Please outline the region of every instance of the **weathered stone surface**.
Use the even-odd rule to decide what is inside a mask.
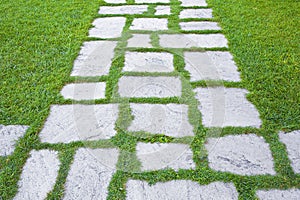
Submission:
[[[117,4],[126,3],[126,0],[105,0],[106,3]]]
[[[108,192],[108,187],[111,179],[116,169],[117,159],[118,161],[119,151],[116,149],[86,149],[82,148],[77,151],[75,157],[67,178],[65,187],[66,189],[64,199],[83,199],[90,200],[94,199],[105,200],[107,196]]]
[[[207,4],[205,0],[179,0],[182,2],[181,6],[185,7],[200,6],[207,6]]]
[[[256,194],[260,200],[295,200],[300,199],[300,190],[298,189],[281,190],[273,189],[275,190],[270,190],[266,191],[262,190],[257,191]]]
[[[58,154],[56,151],[48,150],[41,150],[37,151],[33,149],[30,153],[30,156],[24,165],[20,180],[18,183],[19,188],[17,194],[14,198],[14,200],[19,200],[30,199],[41,200],[46,199],[47,195],[53,188],[55,184],[58,173],[60,162],[58,158]]]
[[[13,153],[13,152],[15,148],[15,144],[16,142],[19,138],[24,136],[28,127],[29,126],[15,125],[7,125],[9,126],[0,125],[0,156],[7,156]]]
[[[159,52],[126,52],[125,57],[125,65],[123,71],[145,72],[171,72],[174,70],[173,63],[173,55],[169,53],[163,52],[157,53]]]
[[[122,6],[101,6],[99,12],[97,13],[102,14],[142,14],[147,11],[148,7],[147,5],[124,5]]]
[[[246,135],[231,135],[219,138],[209,138],[205,146],[208,152],[209,166],[213,169],[219,171],[226,172],[230,172],[235,174],[244,175],[253,175],[268,174],[275,175],[273,160],[269,146],[262,137],[259,137],[254,134],[248,134]]]
[[[196,98],[199,102],[198,108],[202,114],[202,124],[207,127],[225,127],[229,126],[238,127],[255,127],[259,128],[261,125],[261,121],[259,117],[259,114],[254,105],[249,102],[246,98],[247,90],[244,89],[232,88],[216,87],[214,88],[197,88],[194,90],[196,93]]]
[[[150,3],[148,4],[153,3],[170,3],[170,0],[135,0],[135,3]]]
[[[300,173],[300,130],[298,130],[288,133],[282,133],[284,132],[279,133],[279,137],[281,142],[285,144],[288,154],[288,156],[291,162],[292,167],[295,173]],[[300,196],[299,197],[300,199]]]
[[[238,200],[238,195],[237,191],[235,187],[232,183],[214,182],[207,185],[200,185],[196,182],[188,180],[176,180],[165,182],[164,183],[160,182],[150,186],[146,181],[134,180],[129,180],[126,185],[127,191],[127,200],[134,200],[132,199],[141,200],[156,200],[160,199],[177,200],[187,200],[185,199],[194,200],[204,199],[207,200]]]
[[[168,21],[167,19],[159,18],[135,18],[133,21],[131,26],[130,27],[131,30],[148,30],[153,31],[164,30],[168,30]]]
[[[186,31],[195,30],[221,30],[221,29],[218,24],[219,23],[213,22],[200,21],[196,21],[194,22],[180,22],[179,24],[182,30],[188,30]]]
[[[98,18],[93,22],[94,28],[90,29],[89,32],[89,37],[104,38],[114,38],[121,37],[123,29],[125,25],[126,19],[125,17],[108,17],[104,18]]]
[[[164,134],[168,136],[176,137],[193,136],[193,128],[188,120],[188,106],[179,104],[136,104],[132,103],[130,105],[134,118],[131,124],[128,128],[129,131],[146,131],[155,134]]]
[[[92,100],[105,98],[105,92],[106,84],[103,82],[100,82],[96,83],[80,83],[68,84],[65,86],[63,88],[61,92],[62,96],[66,99],[81,100]]]
[[[185,69],[190,72],[191,77],[191,81],[208,80],[221,80],[237,82],[241,81],[239,73],[232,56],[229,52],[211,51],[204,52],[184,52],[185,65]]]
[[[211,18],[213,17],[212,12],[212,10],[210,9],[185,9],[181,11],[179,17],[180,19],[191,18]]]
[[[75,60],[71,76],[97,76],[108,75],[114,55],[114,50],[117,44],[117,42],[113,41],[93,41],[89,42],[85,42],[76,60]]]
[[[171,14],[171,10],[170,6],[158,6],[154,9],[156,10],[155,15],[170,15]]]
[[[117,133],[114,129],[116,120],[118,116],[118,105],[116,104],[86,105],[74,104],[72,105],[57,105],[51,106],[50,114],[40,134],[41,141],[49,143],[68,143],[74,141],[96,140],[103,139],[109,139]]]
[[[131,36],[133,37],[128,40],[127,48],[128,47],[136,47],[145,48],[149,48],[153,47],[151,43],[151,39],[149,34],[134,34]]]
[[[159,40],[160,46],[164,47],[173,48],[185,48],[198,47],[205,48],[224,47],[228,47],[227,42],[227,40],[223,34],[163,34],[159,35]]]
[[[168,97],[180,97],[182,92],[182,88],[181,81],[179,77],[157,77],[145,76],[141,77],[137,76],[124,76],[119,79],[118,88],[119,93],[121,97],[157,97],[161,98]]]

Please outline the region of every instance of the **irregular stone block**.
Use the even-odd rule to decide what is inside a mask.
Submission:
[[[105,92],[106,84],[103,82],[99,82],[97,83],[80,83],[68,84],[65,86],[63,88],[61,92],[62,96],[66,99],[81,100],[90,100],[101,99],[105,98]]]
[[[167,19],[157,18],[135,18],[133,21],[131,26],[130,27],[131,30],[148,30],[153,31],[164,30],[168,30],[168,21]]]
[[[266,191],[262,190],[257,191],[256,194],[260,200],[296,200],[300,198],[300,190],[298,189],[281,190],[273,189],[275,190],[270,190]]]
[[[190,31],[193,30],[221,30],[221,29],[218,24],[219,23],[214,22],[198,21],[196,22],[180,22],[179,24],[182,30]]]
[[[179,0],[182,2],[181,6],[185,7],[200,6],[207,6],[207,4],[205,0]]]
[[[212,9],[185,9],[181,11],[179,17],[180,19],[191,18],[213,18],[212,11]]]
[[[102,38],[114,38],[121,37],[123,29],[125,25],[126,19],[125,17],[108,17],[104,18],[98,18],[93,22],[94,28],[90,29],[89,32],[89,37]]]
[[[133,37],[128,40],[127,48],[128,47],[136,47],[145,48],[149,48],[153,47],[151,43],[151,39],[149,34],[134,34],[131,36]]]
[[[146,5],[125,5],[121,6],[101,6],[99,12],[97,13],[102,14],[136,14],[142,14],[148,10],[148,6]]]
[[[156,10],[155,15],[170,15],[171,14],[171,10],[170,6],[158,6],[154,9]]]

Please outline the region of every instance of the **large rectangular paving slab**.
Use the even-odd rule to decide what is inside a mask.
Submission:
[[[192,21],[194,22],[180,22],[179,24],[182,30],[190,31],[193,30],[221,30],[221,29],[218,24],[219,23],[214,22],[200,21],[194,21],[196,22]]]
[[[148,6],[146,5],[124,5],[122,6],[101,6],[99,12],[97,13],[102,14],[142,14],[148,10]]]
[[[51,106],[50,114],[47,119],[43,128],[40,134],[41,141],[49,143],[67,143],[75,141],[86,141],[104,139],[109,139],[117,133],[114,129],[115,125],[118,115],[118,105],[116,104],[87,105],[74,104],[72,105],[55,105]]]
[[[180,19],[193,18],[211,18],[213,17],[212,13],[212,9],[185,9],[181,11],[179,17]]]
[[[170,15],[171,14],[171,10],[170,6],[157,6],[155,9],[156,13],[155,11],[155,15]]]
[[[105,18],[98,18],[92,23],[94,26],[94,28],[90,29],[89,32],[89,37],[102,38],[116,38],[121,37],[123,29],[125,25],[126,19],[125,17],[107,17]]]
[[[164,30],[168,30],[168,19],[158,18],[135,18],[132,23],[130,27],[131,30],[146,30],[153,31]]]
[[[91,200],[95,199],[102,200],[106,200],[108,192],[108,187],[111,179],[113,175],[116,170],[116,165],[118,160],[119,152],[117,149],[88,149],[82,148],[77,150],[66,181],[65,190],[65,195],[63,199],[68,200],[80,199]]]
[[[181,5],[181,6],[185,7],[200,6],[207,6],[206,0],[179,0],[182,2]]]
[[[103,82],[100,82],[96,83],[74,83],[65,85],[61,91],[62,96],[66,99],[79,100],[92,100],[101,99],[105,98],[105,92],[106,84]]]
[[[135,0],[135,3],[150,3],[148,4],[153,3],[170,3],[170,0]]]
[[[105,0],[106,3],[117,4],[126,3],[126,0]]]
[[[126,200],[159,200],[157,199],[166,200],[197,200],[201,199],[208,200],[238,200],[238,195],[237,191],[235,187],[232,183],[214,182],[207,185],[200,185],[196,182],[188,180],[176,180],[165,182],[159,182],[155,184],[150,186],[146,181],[136,180],[129,180],[126,185],[127,194]]]
[[[150,48],[153,47],[151,43],[151,39],[149,34],[132,34],[132,37],[126,42],[128,42],[127,47],[146,48]]]
[[[272,189],[274,190],[263,191],[265,190],[260,190],[256,192],[257,197],[261,200],[299,200],[300,198],[300,189],[296,189],[282,190]]]

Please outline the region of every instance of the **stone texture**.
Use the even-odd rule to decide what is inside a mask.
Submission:
[[[180,97],[182,93],[182,88],[181,81],[179,77],[157,77],[145,76],[141,77],[137,76],[124,76],[119,79],[118,88],[119,93],[121,97],[156,97],[160,98],[171,97]]]
[[[129,131],[146,131],[155,134],[164,134],[168,136],[176,137],[193,136],[193,128],[190,124],[188,120],[188,106],[179,104],[136,104],[132,103],[130,106],[134,118],[131,124],[128,128]]]
[[[225,127],[229,126],[238,127],[254,127],[259,128],[261,125],[261,121],[259,117],[259,114],[254,105],[249,102],[246,98],[247,90],[244,89],[232,88],[216,87],[214,88],[197,88],[193,91],[196,92],[196,99],[200,102],[198,108],[202,114],[202,124],[207,127]]]
[[[140,161],[142,165],[142,171],[149,170],[159,170],[169,168],[176,170],[183,169],[195,169],[195,164],[193,161],[193,154],[191,150],[188,145],[184,144],[162,143],[138,143],[136,148],[137,152],[137,156]]]
[[[122,6],[101,6],[99,12],[97,13],[102,14],[142,14],[148,10],[148,6],[146,5],[124,5]]]
[[[176,180],[165,182],[159,182],[155,184],[150,186],[146,181],[136,180],[129,180],[126,185],[127,191],[127,200],[156,200],[160,199],[173,200],[197,200],[201,199],[210,200],[238,200],[238,195],[237,191],[235,187],[232,183],[214,182],[207,185],[200,185],[196,182],[188,180]]]
[[[71,166],[66,182],[65,189],[66,187],[64,199],[83,199],[90,200],[94,199],[105,200],[107,196],[108,192],[108,187],[111,179],[113,175],[116,170],[116,166],[119,154],[118,149],[86,149],[82,148],[77,150],[73,163]]]
[[[185,7],[200,6],[207,6],[207,4],[205,0],[179,0],[182,2],[181,6]]]
[[[270,190],[266,191],[262,190],[257,191],[256,194],[260,200],[296,200],[300,199],[300,190],[298,189],[281,190],[273,189],[275,190]]]
[[[89,37],[104,38],[114,38],[121,37],[123,29],[125,25],[126,19],[125,17],[108,17],[104,18],[98,18],[93,22],[94,28],[90,29],[89,32]]]
[[[212,12],[212,10],[210,9],[185,9],[181,11],[179,17],[180,19],[191,18],[211,18],[213,17]]]
[[[248,134],[246,135],[231,135],[219,138],[209,138],[205,146],[208,152],[209,166],[216,171],[229,172],[236,174],[243,175],[257,175],[268,174],[275,175],[273,160],[269,146],[262,137],[259,137],[254,134]]]
[[[160,35],[159,36],[159,40],[160,46],[170,48],[189,48],[194,47],[207,48],[224,47],[228,47],[227,42],[227,40],[223,34],[162,34]]]
[[[103,82],[100,82],[96,83],[78,83],[68,84],[65,86],[63,88],[61,92],[62,96],[66,99],[81,100],[92,100],[105,98],[105,92],[106,84]]]
[[[71,76],[97,76],[108,75],[114,55],[114,50],[117,44],[117,42],[113,41],[93,41],[89,42],[85,42],[76,60],[75,60]]]
[[[213,22],[200,21],[197,21],[193,22],[180,22],[179,24],[182,30],[190,31],[191,30],[221,30],[221,29],[218,24],[219,23]]]
[[[170,6],[158,6],[154,9],[156,10],[155,15],[170,15],[171,14],[171,10]]]
[[[16,125],[7,125],[9,126],[0,125],[0,156],[7,156],[13,153],[13,152],[15,148],[15,144],[17,140],[25,135],[26,131],[28,128],[28,126]]]
[[[153,3],[170,3],[170,0],[135,0],[135,3],[150,3],[148,4]]]
[[[110,138],[116,134],[114,128],[118,115],[118,105],[116,104],[86,105],[75,104],[71,105],[57,105],[51,106],[50,114],[40,134],[41,141],[49,143],[68,143],[74,141],[78,141],[106,139]]]
[[[237,82],[241,81],[239,73],[232,56],[229,52],[209,51],[204,52],[184,52],[185,65],[185,69],[190,72],[191,77],[191,81],[208,80],[221,80]]]
[[[149,34],[134,34],[131,36],[133,37],[128,40],[127,48],[128,47],[136,47],[145,48],[149,48],[153,47],[151,43],[151,39]]]
[[[13,200],[21,200],[28,199],[41,200],[46,199],[47,195],[53,188],[55,184],[58,173],[60,162],[58,158],[58,153],[55,151],[45,150],[41,150],[37,151],[33,149],[30,153],[30,157],[26,162],[23,168],[23,171],[21,175],[20,180],[18,183],[19,188],[17,194]]]
[[[126,3],[126,0],[105,0],[106,3],[117,4]]]
[[[168,21],[167,19],[159,18],[135,18],[133,21],[131,26],[130,27],[131,30],[148,30],[153,31],[164,30],[168,30]]]
[[[155,52],[126,52],[125,57],[125,67],[124,65],[123,71],[144,72],[170,72],[174,71],[173,62],[173,55],[169,53],[159,52],[161,53]]]
[[[288,156],[291,162],[292,167],[295,173],[300,173],[300,130],[298,130],[288,133],[282,133],[284,132],[279,133],[279,137],[281,142],[285,144],[288,154]]]

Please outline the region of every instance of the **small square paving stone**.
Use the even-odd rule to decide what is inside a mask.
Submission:
[[[180,22],[179,24],[182,30],[190,31],[191,30],[221,30],[221,29],[218,25],[218,23],[214,22],[199,21],[195,22],[194,21],[192,22]]]
[[[128,40],[128,42],[127,47],[131,47],[144,48],[149,48],[153,47],[151,43],[151,39],[149,34],[134,34],[131,36],[133,37]]]
[[[117,133],[114,129],[115,125],[118,115],[118,104],[110,104],[86,105],[74,104],[72,105],[55,105],[51,106],[50,114],[46,121],[44,126],[40,134],[41,141],[49,143],[67,143],[75,141],[89,141],[94,140],[105,139],[109,139]]]
[[[99,12],[97,13],[102,14],[142,14],[148,10],[148,6],[146,5],[125,5],[123,6],[101,6]]]
[[[179,104],[136,104],[132,103],[130,106],[134,118],[131,124],[128,128],[129,131],[144,131],[149,132],[155,134],[164,134],[168,136],[177,137],[194,136],[193,128],[189,122],[188,117],[188,106]]]
[[[193,18],[211,18],[213,17],[212,13],[212,9],[185,9],[181,11],[179,17],[180,19]]]
[[[196,98],[199,102],[198,108],[202,114],[202,124],[206,127],[225,127],[229,126],[236,127],[254,127],[259,128],[261,125],[261,121],[259,117],[259,114],[254,105],[249,102],[246,98],[247,90],[243,89],[233,88],[215,87],[213,88],[197,88],[193,91],[196,92]]]
[[[126,3],[126,0],[105,0],[106,3],[117,4]]]
[[[170,0],[135,0],[135,3],[138,3],[136,4],[141,3],[150,3],[148,4],[155,3],[170,3]]]
[[[221,80],[237,82],[241,81],[239,73],[232,56],[229,52],[211,51],[204,52],[184,52],[185,65],[185,69],[190,73],[191,77],[191,81],[208,80]]]
[[[171,14],[171,10],[170,6],[158,6],[154,9],[156,10],[155,15],[170,15]]]
[[[85,42],[82,47],[80,51],[79,55],[75,61],[71,75],[72,76],[97,76],[108,75],[114,55],[114,50],[117,44],[117,42],[113,41],[92,41],[90,42]]]
[[[14,200],[21,200],[28,199],[41,200],[46,199],[47,195],[53,188],[55,184],[58,173],[60,162],[58,158],[58,154],[56,151],[48,150],[41,150],[37,151],[33,149],[30,153],[30,158],[28,158],[23,168],[23,171],[19,180],[18,185],[19,187],[18,192],[14,198]]]
[[[76,83],[68,84],[65,86],[63,88],[61,92],[62,96],[66,99],[81,100],[92,100],[105,98],[105,90],[106,84],[103,82],[100,82],[96,83]]]
[[[126,183],[127,195],[126,200],[159,200],[157,199],[166,200],[197,200],[201,199],[208,200],[238,200],[238,193],[233,183],[213,182],[207,185],[201,185],[197,182],[192,181],[188,180],[174,180],[166,182],[159,182],[155,184],[150,186],[146,181],[136,180],[128,180],[127,185]]]
[[[231,135],[219,138],[208,138],[207,142],[205,146],[208,152],[208,156],[209,166],[216,171],[229,172],[236,174],[243,175],[259,175],[266,174],[275,175],[272,155],[268,145],[263,138],[258,136],[254,134],[248,134],[246,135]]]
[[[160,53],[156,52],[126,52],[125,57],[125,67],[124,65],[123,71],[139,72],[170,72],[174,71],[173,62],[173,55],[169,53],[161,52]]]
[[[135,18],[133,21],[131,26],[130,27],[131,30],[148,30],[153,31],[164,30],[168,30],[168,21],[167,19],[159,18]]]
[[[13,153],[13,152],[15,148],[15,144],[17,140],[25,135],[26,131],[28,128],[28,126],[16,125],[7,125],[9,126],[0,125],[0,156],[7,156]]]
[[[65,195],[63,199],[69,200],[74,199],[81,199],[90,200],[94,199],[105,200],[107,197],[108,191],[108,187],[112,177],[116,170],[116,165],[118,160],[119,152],[117,149],[95,149],[79,148],[76,153],[67,178],[65,188]]]
[[[179,0],[182,2],[181,6],[185,7],[200,6],[207,6],[207,4],[205,0]]]
[[[264,190],[260,190],[256,192],[257,197],[261,200],[299,200],[300,198],[300,190],[298,189],[280,190],[275,189],[266,191]]]
[[[124,76],[119,79],[118,86],[118,90],[121,97],[145,97],[143,98],[152,97],[164,98],[169,97],[180,97],[182,93],[182,88],[181,81],[179,77],[166,77],[158,76],[160,77],[144,76]]]
[[[280,132],[279,135],[280,141],[285,144],[288,154],[288,156],[291,162],[292,167],[295,173],[300,173],[300,130],[298,130],[288,133]],[[300,196],[299,197],[300,199]]]
[[[114,38],[121,37],[123,29],[125,25],[126,19],[125,17],[108,17],[104,18],[98,18],[93,22],[94,28],[90,29],[89,32],[89,37],[102,38]]]

